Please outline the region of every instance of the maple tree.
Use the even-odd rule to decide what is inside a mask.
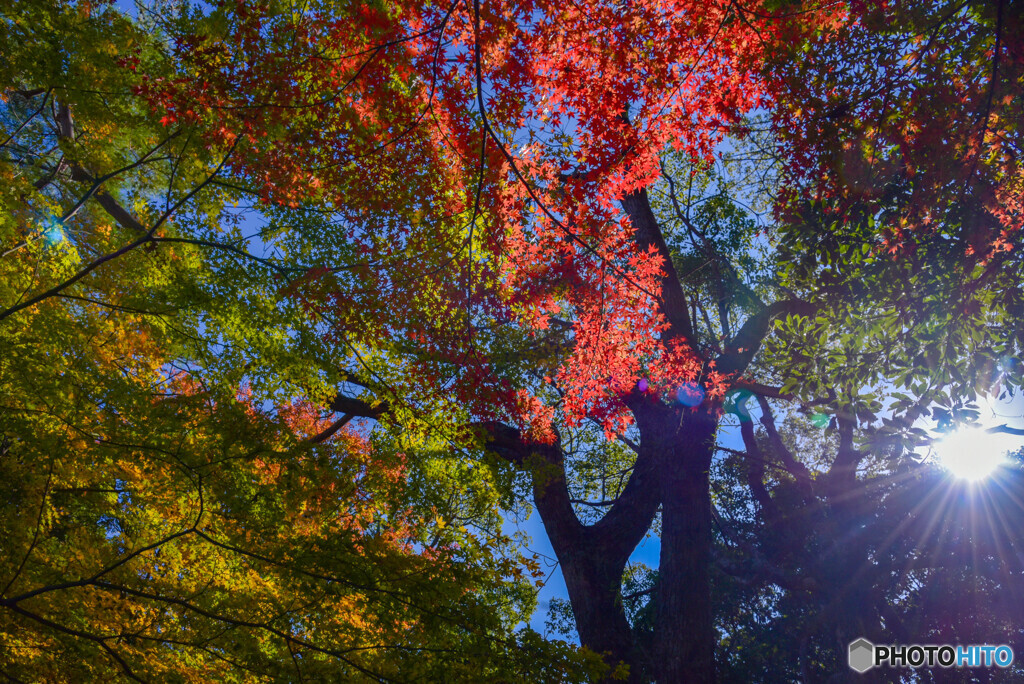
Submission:
[[[785,13],[706,4],[597,4],[582,8],[514,3],[441,6],[394,3],[340,19],[314,4],[299,18],[270,3],[245,10],[218,4],[195,33],[178,41],[188,74],[167,85],[152,81],[140,91],[170,123],[185,113],[214,136],[247,135],[246,160],[232,168],[262,200],[287,215],[313,203],[328,207],[335,231],[366,259],[357,265],[326,252],[293,293],[347,339],[375,339],[371,349],[352,347],[355,364],[332,408],[373,418],[441,402],[487,433],[490,449],[533,474],[534,500],[560,559],[582,642],[615,662],[627,662],[635,679],[654,664],[663,681],[712,678],[714,640],[708,579],[711,537],[708,467],[714,451],[713,437],[725,389],[751,361],[774,316],[806,307],[799,301],[781,301],[754,309],[744,326],[733,329],[725,314],[725,344],[698,349],[691,312],[670,251],[644,188],[658,176],[660,154],[671,145],[690,157],[704,157],[744,110],[763,102],[759,76],[767,36],[786,39],[835,19],[829,12],[809,12],[787,23]],[[598,522],[584,526],[573,511],[567,490],[565,451],[553,423],[558,417],[568,430],[591,418],[610,436],[634,422],[642,436],[632,473]],[[653,657],[640,656],[619,598],[622,573],[628,557],[661,508],[662,554]],[[687,407],[671,401],[682,382],[702,396]],[[232,42],[245,46],[243,59],[218,59],[214,54]],[[416,278],[401,278],[402,266],[414,262]],[[509,340],[534,348],[524,356]]]
[[[150,78],[170,78],[175,68],[155,17],[134,20],[103,4],[18,4],[4,7],[2,191],[0,281],[0,553],[0,671],[11,681],[88,681],[113,676],[139,681],[197,681],[474,679],[494,675],[511,681],[586,680],[603,667],[598,659],[516,627],[533,609],[531,582],[536,566],[501,529],[500,508],[510,496],[489,468],[472,468],[470,452],[452,453],[446,442],[405,434],[395,426],[369,432],[349,415],[333,417],[307,400],[335,377],[317,378],[337,348],[324,344],[301,307],[287,298],[288,282],[308,270],[246,250],[245,216],[226,171],[236,141],[201,142],[195,130],[152,115],[142,98],[141,62]],[[292,236],[297,261],[316,235]]]
[[[143,32],[111,9],[88,5],[11,13],[20,37],[45,24],[81,38],[39,73],[37,38],[17,40],[9,73],[6,243],[15,246],[0,325],[45,357],[57,343],[37,344],[29,320],[68,339],[69,317],[86,316],[127,350],[149,378],[196,378],[213,389],[181,391],[154,403],[136,386],[94,404],[121,430],[145,430],[123,418],[137,411],[160,430],[191,435],[188,417],[163,415],[168,405],[192,406],[203,437],[189,447],[202,471],[208,450],[267,448],[285,467],[260,457],[215,469],[235,485],[214,491],[231,511],[235,487],[264,486],[222,534],[250,534],[279,554],[293,537],[259,533],[270,510],[320,510],[328,490],[353,507],[352,518],[321,520],[309,533],[327,541],[378,519],[384,552],[357,541],[343,551],[348,564],[434,568],[436,583],[408,589],[409,596],[438,595],[437,610],[455,620],[464,611],[488,627],[447,632],[421,614],[424,643],[408,644],[401,620],[363,596],[337,599],[359,635],[380,632],[398,648],[436,649],[438,660],[357,660],[368,676],[437,675],[455,638],[506,631],[529,602],[515,574],[510,543],[497,535],[473,559],[454,553],[479,541],[448,521],[468,515],[480,529],[495,529],[495,504],[515,501],[510,479],[525,478],[561,566],[579,639],[631,680],[714,682],[723,571],[742,575],[762,601],[787,563],[801,581],[830,575],[774,540],[788,516],[826,510],[829,524],[791,534],[820,539],[860,524],[856,508],[887,501],[856,493],[922,438],[913,421],[940,400],[952,417],[1002,362],[1004,388],[1015,385],[1017,199],[1017,5],[863,3],[599,2],[581,4],[522,2],[229,3],[139,14]],[[720,552],[730,541],[720,518],[717,432],[725,412],[744,416],[743,391],[813,405],[831,420],[839,441],[815,472],[777,444],[764,460],[746,420],[745,485],[761,517],[745,528],[759,552],[732,564]],[[767,237],[738,204],[734,169],[712,171],[714,148],[755,110],[771,114],[782,160],[775,219]],[[662,543],[658,573],[634,573],[628,558],[654,526]],[[492,622],[454,587],[480,587],[483,604],[512,585],[517,595]],[[378,420],[394,444],[369,446],[343,427],[356,417]],[[512,663],[482,648],[463,672],[485,663],[508,676],[545,663]],[[914,396],[894,395],[896,416],[876,427],[884,380],[906,385]],[[68,377],[46,391],[12,383],[14,400],[57,393],[51,406],[69,406]],[[92,350],[74,368],[93,379],[125,361]],[[577,657],[538,643],[534,652],[565,678]],[[304,442],[327,427],[305,401],[336,412],[336,436],[314,447]],[[270,652],[260,643],[245,662],[262,672],[295,651]],[[298,600],[314,591],[287,576],[264,590]],[[205,490],[172,468],[162,492]],[[166,502],[147,519],[155,527],[184,515]],[[459,450],[475,442],[506,462],[506,468]],[[69,476],[80,477],[94,448],[85,440]],[[282,645],[302,646],[296,672],[316,657],[288,631]],[[404,483],[421,483],[414,502],[393,505]],[[851,546],[835,564],[864,562],[871,551]],[[296,630],[329,619],[314,611],[288,625]],[[364,493],[358,463],[381,468]],[[63,221],[25,230],[31,212]],[[252,203],[254,230],[230,206]],[[847,606],[852,626],[878,617]],[[755,464],[766,460],[783,475],[773,481]],[[94,250],[84,268],[71,251]],[[21,549],[34,533],[19,522]],[[128,308],[150,309],[144,326]],[[33,423],[15,434],[47,434]],[[190,362],[171,375],[167,363]]]
[[[356,398],[343,392],[330,403],[335,409],[371,417],[442,402],[488,433],[490,449],[533,473],[534,500],[559,557],[583,644],[628,665],[635,679],[652,663],[663,681],[712,678],[714,640],[708,581],[711,525],[708,474],[719,410],[726,388],[748,365],[775,315],[804,306],[787,300],[759,308],[722,346],[698,350],[688,301],[645,189],[659,174],[659,155],[670,145],[691,157],[704,157],[744,110],[761,102],[760,69],[767,39],[789,38],[835,19],[826,11],[804,13],[796,23],[781,12],[682,2],[659,4],[600,3],[579,8],[533,3],[365,6],[350,17],[337,17],[326,7],[309,5],[300,17],[271,3],[243,9],[222,3],[200,20],[200,30],[177,41],[187,74],[167,84],[149,80],[140,92],[171,123],[186,115],[214,137],[245,136],[246,155],[231,167],[266,204],[302,213],[309,202],[328,208],[334,230],[366,259],[359,264],[324,253],[293,293],[348,340],[374,338],[373,351],[352,345]],[[559,414],[568,429],[594,418],[610,436],[634,421],[642,436],[632,473],[599,522],[583,526],[572,509],[565,480],[565,452],[552,421]],[[635,648],[619,596],[624,564],[661,507],[662,553],[654,657],[642,658]],[[675,395],[681,382],[709,399],[686,407],[659,398]],[[542,381],[525,383],[514,373],[531,360],[551,368]],[[535,341],[533,357],[508,352],[507,340]],[[235,60],[216,56],[230,43],[241,46]],[[401,278],[403,264],[415,260],[417,278]]]

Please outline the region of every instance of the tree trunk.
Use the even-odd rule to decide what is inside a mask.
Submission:
[[[609,664],[624,663],[630,666],[630,682],[642,682],[642,666],[636,652],[632,630],[625,615],[620,589],[624,566],[613,560],[614,554],[605,553],[601,544],[583,542],[574,549],[568,550],[559,556],[581,643],[594,651],[605,654]]]
[[[659,579],[655,617],[655,646],[657,662],[657,680],[659,684],[712,684],[715,680],[714,647],[715,643],[709,570],[711,559],[712,524],[709,473],[714,447],[717,421],[710,410],[699,409],[680,416],[674,435],[668,435],[661,476],[662,528]]]
[[[641,437],[637,459],[623,492],[601,520],[593,525],[581,524],[570,501],[560,445],[524,444],[518,434],[496,435],[490,447],[518,464],[525,464],[529,453],[542,458],[531,465],[535,502],[563,571],[581,643],[604,656],[610,664],[625,663],[630,666],[630,682],[641,682],[653,672],[659,684],[712,684],[714,680],[714,629],[710,584],[711,540],[711,511],[709,469],[714,451],[717,422],[714,406],[694,410],[663,404],[655,397],[633,397],[630,403]],[[649,528],[660,502],[662,509],[661,555],[658,586],[655,594],[654,653],[641,653],[625,614],[621,596],[621,581],[626,562]]]
[[[546,465],[533,470],[534,500],[553,548],[560,562],[581,643],[595,652],[603,654],[613,668],[624,662],[630,669],[629,682],[643,682],[642,668],[631,627],[626,617],[621,597],[622,576],[630,554],[649,527],[656,511],[656,500],[651,492],[652,469],[642,459],[638,459],[634,472],[623,493],[623,502],[608,512],[601,522],[589,526],[581,524],[570,503],[560,447],[533,447],[546,458]]]
[[[489,435],[488,449],[517,466],[529,469],[533,483],[534,500],[553,548],[560,562],[581,643],[592,650],[605,655],[606,661],[615,668],[622,662],[630,667],[630,682],[644,682],[646,660],[642,657],[624,610],[621,594],[622,575],[630,555],[649,530],[656,513],[660,491],[657,485],[659,474],[654,450],[640,450],[631,474],[617,500],[599,521],[591,525],[581,524],[570,499],[560,439],[553,444],[541,444],[524,441],[518,430],[499,423],[480,423]],[[660,413],[671,410],[661,406]]]

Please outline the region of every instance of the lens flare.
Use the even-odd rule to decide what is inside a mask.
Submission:
[[[65,239],[65,234],[61,222],[56,219],[51,219],[44,224],[43,236],[48,244],[55,245],[61,242]]]
[[[691,408],[700,404],[704,400],[705,393],[702,387],[695,383],[685,383],[678,388],[677,397],[680,404]]]
[[[732,389],[727,393],[723,407],[727,413],[737,416],[742,423],[749,422],[752,420],[749,409],[747,405],[748,400],[753,396],[750,391],[739,389]]]

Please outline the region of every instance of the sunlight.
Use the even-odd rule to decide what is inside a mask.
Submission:
[[[979,481],[989,476],[998,467],[1006,462],[1007,452],[1019,447],[1020,438],[1002,433],[991,433],[980,427],[971,427],[957,430],[949,433],[933,445],[934,453],[940,464],[956,477],[970,481]]]

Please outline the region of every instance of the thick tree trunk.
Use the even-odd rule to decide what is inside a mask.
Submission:
[[[535,502],[562,568],[582,645],[604,654],[610,664],[625,663],[630,666],[630,681],[639,682],[652,673],[659,684],[713,684],[715,641],[710,578],[712,516],[709,471],[714,451],[717,423],[713,405],[692,409],[663,404],[659,398],[637,394],[627,399],[641,436],[636,463],[626,486],[604,517],[592,526],[581,524],[570,501],[561,445],[525,444],[516,430],[491,425],[491,450],[522,466],[539,456],[531,465]],[[649,528],[660,502],[662,509],[661,555],[658,586],[654,601],[654,653],[641,653],[625,614],[621,597],[621,579],[626,562]]]
[[[631,474],[617,500],[600,521],[591,525],[581,524],[570,499],[560,442],[540,444],[524,441],[518,430],[498,423],[485,423],[480,425],[489,433],[488,449],[516,465],[530,469],[533,483],[534,500],[553,548],[560,562],[581,643],[595,652],[603,654],[613,668],[624,662],[630,669],[630,682],[644,682],[644,663],[625,613],[621,597],[622,576],[630,555],[649,530],[658,506],[657,468],[651,452],[639,453]]]
[[[686,412],[678,424],[678,435],[671,443],[662,462],[662,528],[659,579],[655,617],[655,648],[658,684],[712,684],[715,680],[714,651],[715,644],[710,577],[712,529],[709,471],[713,453],[717,421],[709,411]]]
[[[595,652],[603,654],[607,662],[614,668],[623,663],[630,667],[630,682],[641,683],[643,669],[631,627],[626,617],[621,597],[621,581],[629,553],[636,544],[634,540],[623,541],[608,529],[580,524],[566,498],[564,481],[557,477],[535,487],[535,501],[561,566],[581,643]]]
[[[594,651],[605,654],[610,664],[624,663],[630,666],[630,682],[640,682],[642,669],[635,647],[632,630],[625,615],[620,592],[624,566],[613,560],[615,554],[608,553],[599,543],[585,543],[574,549],[569,549],[559,556],[581,643]]]

